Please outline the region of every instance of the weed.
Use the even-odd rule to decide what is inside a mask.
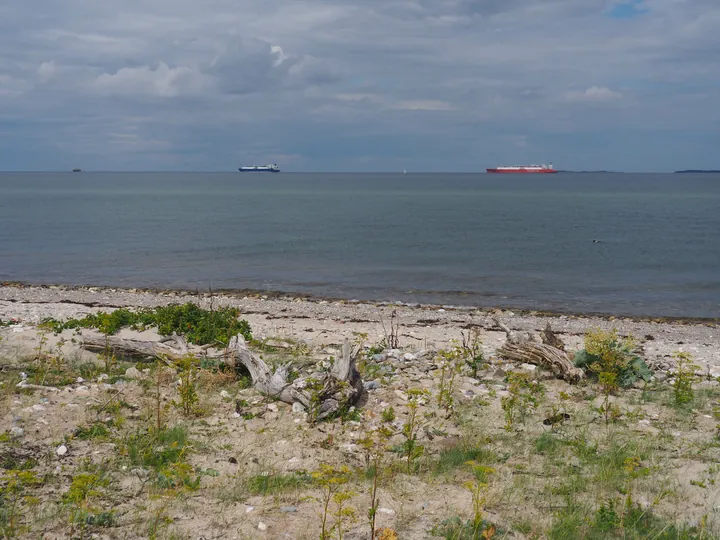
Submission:
[[[434,467],[434,474],[443,474],[464,466],[469,462],[480,464],[487,464],[494,463],[497,459],[495,453],[489,449],[472,446],[461,445],[454,448],[448,449],[441,451],[439,458]]]
[[[42,479],[32,470],[7,470],[0,478],[0,532],[3,538],[12,538],[18,535],[29,531],[30,527],[24,515],[26,510],[39,504],[39,500],[30,494],[31,489],[42,484]]]
[[[395,419],[396,417],[394,409],[392,406],[391,406],[386,409],[383,410],[381,414],[381,419],[383,423],[392,423]]]
[[[625,388],[630,387],[639,379],[649,382],[652,377],[652,372],[642,359],[633,353],[635,343],[632,337],[619,338],[617,330],[607,331],[596,329],[588,332],[585,338],[585,348],[575,354],[574,361],[576,366],[587,370],[599,377],[602,373],[615,375],[612,377],[606,377],[606,382]]]
[[[399,321],[396,310],[393,310],[387,328],[385,322],[381,314],[380,319],[385,336],[385,346],[390,349],[399,349],[400,345]]]
[[[480,332],[478,328],[472,328],[467,335],[463,332],[461,332],[462,340],[462,348],[465,365],[470,369],[472,378],[477,378],[478,371],[485,364],[485,360],[482,348],[482,340],[480,336]]]
[[[421,426],[422,422],[418,415],[419,411],[419,401],[427,395],[427,391],[415,389],[411,389],[407,391],[409,399],[408,404],[408,418],[403,427],[401,433],[404,438],[403,443],[399,446],[399,451],[406,461],[406,471],[409,475],[414,467],[415,462],[424,452],[424,447],[418,443],[418,438],[417,434]]]
[[[250,494],[263,496],[297,490],[308,485],[312,482],[312,477],[306,473],[297,471],[299,472],[284,474],[260,474],[249,477],[246,482],[246,487]]]
[[[541,401],[545,394],[544,386],[532,379],[528,373],[522,372],[510,372],[508,375],[508,388],[509,396],[503,397],[501,401],[502,408],[505,412],[505,429],[510,432],[518,420],[524,424],[528,414],[535,410]]]
[[[455,346],[449,350],[437,352],[440,360],[441,372],[437,401],[439,406],[445,409],[447,414],[453,409],[456,376],[460,373],[461,366],[460,362],[463,357],[463,350],[459,347]]]
[[[103,494],[102,490],[109,485],[109,480],[105,475],[99,472],[84,472],[74,476],[69,489],[62,497],[63,503],[68,507],[69,519],[71,526],[71,537],[74,533],[75,527],[79,526],[81,537],[84,536],[84,531],[88,525],[106,525],[111,524],[112,519],[110,515],[94,505],[94,500]]]
[[[495,472],[492,468],[483,465],[473,461],[466,463],[471,466],[475,478],[471,481],[465,483],[464,487],[470,492],[472,500],[473,514],[472,523],[473,533],[475,537],[492,526],[487,524],[484,519],[484,510],[486,499],[486,492],[489,476]]]
[[[676,406],[683,406],[693,402],[695,396],[692,387],[693,383],[697,381],[699,366],[692,363],[692,358],[690,354],[685,352],[677,352],[673,355],[676,360],[676,366],[675,379],[673,384],[674,402]]]
[[[372,482],[370,492],[370,506],[367,511],[368,521],[370,528],[370,538],[374,540],[376,531],[376,522],[377,512],[379,505],[379,495],[378,491],[382,473],[383,457],[386,450],[388,440],[392,436],[392,432],[386,427],[381,427],[373,432],[369,433],[362,439],[359,442],[365,451],[365,458],[366,466],[372,477]]]
[[[73,434],[74,438],[82,440],[101,439],[106,438],[110,433],[110,428],[114,426],[113,419],[105,422],[96,422],[88,426],[81,426],[77,428]]]
[[[333,531],[337,531],[339,540],[343,539],[343,527],[345,523],[353,519],[355,515],[354,509],[346,505],[347,501],[351,499],[354,493],[342,488],[350,480],[350,470],[347,466],[337,467],[321,463],[319,469],[313,472],[312,476],[316,483],[321,486],[323,492],[321,500],[322,508],[320,516],[321,522],[321,529],[320,540],[328,540]],[[329,516],[335,517],[334,523],[330,527]],[[335,505],[334,511],[329,508],[332,501]]]
[[[189,417],[197,415],[199,411],[198,406],[199,398],[196,386],[197,382],[198,368],[198,361],[193,355],[186,355],[176,363],[180,371],[180,382],[178,389],[180,400],[173,403],[181,411],[184,416]]]

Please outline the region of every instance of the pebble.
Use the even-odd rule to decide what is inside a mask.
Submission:
[[[142,377],[142,375],[140,371],[135,367],[131,367],[126,370],[125,375],[128,378],[133,378],[133,379]]]
[[[19,438],[23,436],[24,434],[24,429],[18,426],[13,426],[10,430],[10,435],[14,438]]]
[[[403,401],[408,401],[408,397],[406,393],[400,390],[395,390],[394,392],[397,397]]]
[[[364,386],[365,390],[375,390],[379,388],[380,384],[376,381],[368,381],[364,383]]]
[[[280,511],[284,513],[293,513],[297,512],[297,507],[295,506],[284,506],[280,508]]]
[[[230,393],[226,390],[222,390],[220,393],[220,397],[224,399],[230,399],[231,397]]]
[[[263,522],[259,522],[258,525],[258,529],[262,531],[266,531],[268,528],[268,526]]]
[[[294,402],[292,406],[292,412],[295,414],[301,414],[305,412],[305,408],[302,404],[298,402]]]
[[[391,509],[382,507],[380,508],[378,508],[378,513],[386,514],[387,515],[394,515],[395,513],[395,511]]]
[[[63,456],[67,454],[68,450],[66,446],[64,445],[60,445],[56,450],[56,454],[59,456]]]
[[[417,359],[416,355],[415,355],[411,353],[405,353],[403,356],[404,360],[409,362],[410,361],[414,361]]]
[[[246,509],[246,513],[249,513],[253,511],[254,509],[254,507],[252,506],[247,506]]]
[[[270,403],[267,405],[267,409],[273,412],[278,412],[278,405],[274,403]]]

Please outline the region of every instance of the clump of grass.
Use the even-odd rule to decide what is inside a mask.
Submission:
[[[160,335],[170,335],[174,333],[185,336],[190,343],[201,345],[209,344],[226,346],[231,337],[240,334],[249,342],[252,338],[251,328],[247,321],[239,319],[240,310],[232,307],[224,307],[208,310],[202,308],[193,303],[173,304],[152,309],[142,309],[135,311],[122,308],[109,313],[103,312],[89,315],[81,319],[73,319],[63,322],[47,318],[42,325],[57,333],[66,329],[95,328],[107,335],[111,335],[126,327],[142,330],[149,327],[156,327]]]
[[[473,462],[478,464],[487,465],[497,462],[497,457],[493,451],[486,448],[471,446],[461,446],[441,451],[439,458],[434,467],[434,474],[441,474],[449,472],[459,468],[465,465],[469,462]]]
[[[156,470],[173,463],[183,460],[190,450],[190,445],[186,429],[182,425],[173,428],[157,430],[151,429],[140,431],[127,437],[119,446],[121,454],[128,457],[132,465],[140,466]]]
[[[264,496],[294,491],[308,486],[313,480],[310,475],[302,471],[283,474],[260,474],[251,476],[245,481],[245,486],[250,494]]]
[[[110,428],[114,426],[113,420],[108,420],[110,421],[102,422],[98,421],[88,426],[81,426],[77,428],[73,434],[74,438],[82,440],[102,439],[107,437],[111,434]]]

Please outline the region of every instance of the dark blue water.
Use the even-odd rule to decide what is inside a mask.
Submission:
[[[0,280],[52,283],[204,289],[245,288],[299,292],[336,297],[646,315],[720,317],[720,175],[624,174],[563,174],[539,177],[529,176],[434,174],[300,174],[56,173],[0,173]]]

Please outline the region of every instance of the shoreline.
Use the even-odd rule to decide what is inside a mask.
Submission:
[[[685,325],[704,325],[712,327],[720,327],[720,317],[695,317],[639,315],[626,314],[621,312],[609,313],[604,312],[522,308],[510,305],[482,306],[361,299],[318,295],[307,293],[246,288],[236,289],[219,288],[202,291],[198,289],[111,286],[107,285],[81,285],[34,283],[19,281],[1,281],[0,291],[7,289],[59,291],[107,294],[117,293],[146,294],[185,298],[224,298],[240,300],[247,298],[258,298],[289,301],[300,301],[318,304],[324,302],[381,307],[400,307],[410,309],[487,313],[509,312],[523,316],[532,316],[549,318],[564,317],[598,319],[609,321],[620,320],[642,323],[667,323]],[[76,303],[90,307],[122,307],[111,304],[104,305],[93,302],[85,303],[81,301]]]
[[[277,293],[248,292],[206,292],[53,285],[36,286],[0,284],[0,319],[5,321],[15,319],[22,325],[35,326],[47,318],[65,320],[120,308],[139,309],[192,302],[206,309],[214,307],[236,307],[250,324],[255,337],[262,339],[288,339],[318,347],[337,346],[346,338],[352,340],[358,335],[367,335],[367,343],[379,343],[385,336],[385,328],[393,315],[397,315],[403,346],[417,350],[444,349],[459,341],[472,329],[482,333],[483,347],[488,358],[505,342],[505,335],[495,322],[500,318],[511,330],[538,333],[548,325],[574,349],[581,349],[585,336],[590,329],[616,330],[621,335],[633,337],[654,369],[666,372],[674,367],[673,355],[679,351],[689,352],[703,370],[714,376],[720,376],[720,324],[715,320],[676,320],[583,314],[554,313],[501,309],[482,309],[433,305],[411,305],[323,299]]]

